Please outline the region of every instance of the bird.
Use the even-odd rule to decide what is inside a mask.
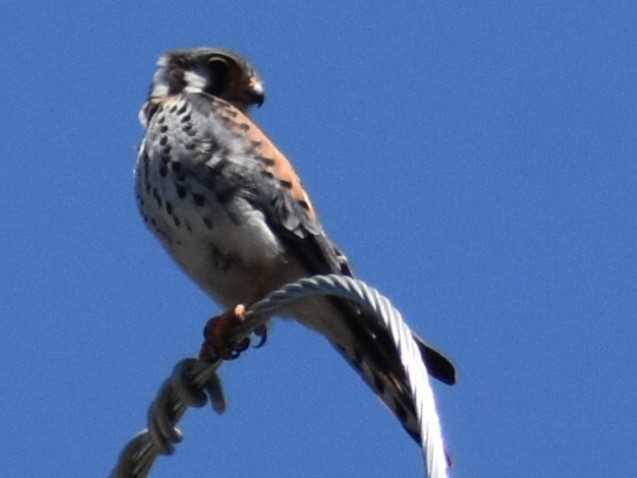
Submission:
[[[228,323],[241,319],[246,307],[286,284],[312,275],[333,273],[354,277],[352,268],[347,257],[328,236],[309,197],[291,163],[250,117],[251,107],[263,105],[265,90],[260,75],[250,62],[240,55],[226,48],[204,47],[195,49],[170,51],[160,56],[147,99],[140,110],[139,118],[146,132],[138,151],[135,172],[136,199],[143,220],[168,253],[193,281],[227,312],[209,322],[206,332],[221,358],[230,358],[245,348],[245,344],[228,344]],[[413,439],[420,443],[420,432],[415,410],[398,353],[388,334],[371,315],[347,300],[333,297],[313,297],[298,300],[280,312],[283,317],[294,319],[323,336],[344,357],[395,416]],[[451,361],[413,334],[429,374],[447,385],[455,385],[456,373]]]

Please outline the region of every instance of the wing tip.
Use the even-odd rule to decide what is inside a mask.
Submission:
[[[419,337],[414,336],[419,347],[428,372],[430,375],[443,383],[451,386],[457,384],[457,378],[456,369],[449,359],[423,342]]]

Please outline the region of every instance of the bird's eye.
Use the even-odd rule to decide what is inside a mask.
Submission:
[[[208,59],[208,67],[212,74],[221,76],[222,77],[226,75],[229,66],[227,60],[220,57],[216,56]]]
[[[214,56],[207,61],[206,68],[208,71],[208,83],[205,89],[209,94],[217,95],[221,93],[227,86],[229,75],[229,65],[227,60],[218,56]]]

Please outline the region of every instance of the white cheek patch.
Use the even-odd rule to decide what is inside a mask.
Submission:
[[[160,97],[168,95],[169,91],[169,85],[166,79],[165,74],[165,68],[168,62],[167,58],[164,54],[159,60],[156,65],[160,67],[155,73],[153,79],[153,84],[151,96],[156,97]]]
[[[205,88],[207,84],[207,77],[199,70],[190,70],[184,72],[184,79],[186,83],[185,91],[197,93],[202,92]]]
[[[160,97],[167,96],[170,90],[169,85],[166,79],[164,70],[160,68],[155,74],[153,78],[153,84],[151,96],[156,97]]]
[[[153,90],[151,96],[156,97],[154,98],[167,96],[169,92],[169,88],[168,84],[164,81],[159,81],[161,82],[155,82],[153,85]]]

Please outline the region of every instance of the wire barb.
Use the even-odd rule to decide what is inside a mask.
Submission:
[[[271,293],[264,299],[252,305],[246,312],[246,321],[233,339],[239,340],[250,336],[252,332],[264,324],[286,304],[301,297],[312,295],[329,295],[342,297],[357,303],[374,314],[389,333],[397,349],[404,368],[420,425],[422,449],[427,478],[447,478],[447,461],[434,397],[425,366],[411,331],[398,312],[384,296],[363,282],[346,276],[332,274],[302,279]],[[203,407],[209,399],[216,413],[222,413],[226,408],[224,395],[220,380],[216,371],[223,361],[217,360],[213,363],[206,363],[189,357],[176,364],[170,377],[162,384],[156,398],[150,406],[148,416],[148,428],[137,434],[122,451],[115,469],[111,473],[111,478],[138,478],[147,477],[157,456],[173,454],[176,445],[183,437],[176,426],[188,407]]]

